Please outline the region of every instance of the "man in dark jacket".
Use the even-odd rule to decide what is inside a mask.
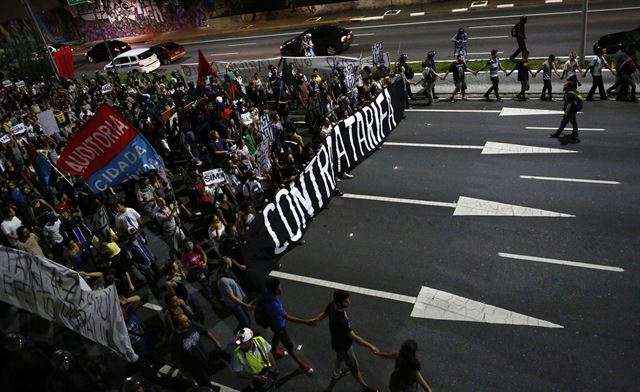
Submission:
[[[564,94],[564,115],[558,130],[553,133],[551,133],[549,137],[554,138],[558,138],[566,126],[570,121],[573,126],[573,131],[570,137],[574,139],[578,139],[578,126],[576,118],[576,115],[579,110],[579,106],[581,106],[576,90],[575,84],[569,81],[565,83],[563,88]]]
[[[527,21],[527,16],[521,16],[520,21],[513,26],[512,32],[512,36],[516,38],[518,47],[514,53],[509,57],[512,61],[516,58],[518,54],[523,53],[527,51],[526,42],[525,25]]]

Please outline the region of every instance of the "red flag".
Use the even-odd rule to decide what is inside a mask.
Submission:
[[[211,64],[207,60],[199,48],[198,53],[198,84],[204,86],[205,84],[205,76],[210,75],[215,79],[217,79],[217,75],[216,71],[212,68]]]
[[[235,81],[231,80],[229,81],[230,87],[230,98],[232,103],[235,99],[235,95],[236,97],[237,90],[236,86]]]
[[[59,76],[65,78],[75,78],[74,69],[72,49],[69,47],[64,47],[54,52],[53,55],[54,61],[56,65]]]

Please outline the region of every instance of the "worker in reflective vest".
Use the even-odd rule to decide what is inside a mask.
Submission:
[[[275,360],[271,353],[271,346],[265,339],[260,336],[255,336],[252,330],[248,328],[244,328],[239,330],[236,336],[236,343],[238,346],[234,351],[234,356],[231,363],[232,370],[237,373],[240,377],[250,380],[250,388],[254,391],[275,391],[277,378],[278,374],[275,368]]]

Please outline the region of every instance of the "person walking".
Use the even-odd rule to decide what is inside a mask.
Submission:
[[[333,301],[327,305],[324,311],[314,318],[308,321],[313,324],[328,318],[331,337],[331,344],[332,348],[336,353],[336,358],[334,372],[332,378],[333,382],[350,373],[361,386],[363,391],[371,392],[375,392],[378,390],[369,386],[365,381],[359,368],[358,362],[353,347],[353,343],[355,342],[364,347],[369,349],[374,353],[379,353],[378,348],[357,334],[351,327],[350,321],[346,314],[346,310],[351,305],[350,294],[343,290],[334,290],[333,297]],[[341,368],[342,363],[346,364],[346,368]]]
[[[527,52],[525,27],[527,20],[527,16],[521,16],[520,21],[513,26],[511,33],[512,37],[516,38],[518,46],[516,50],[509,58],[512,62],[516,58],[518,54]]]
[[[462,99],[466,101],[465,92],[467,87],[465,80],[465,72],[470,71],[475,75],[478,73],[469,69],[465,61],[463,56],[459,54],[454,62],[450,64],[450,67],[442,78],[442,80],[446,79],[449,73],[453,73],[455,88],[449,100],[451,103],[455,102],[455,95],[459,92],[461,92]]]
[[[554,72],[559,78],[563,78],[557,71],[555,63],[555,58],[556,58],[554,54],[550,54],[547,59],[536,72],[532,77],[536,77],[541,70],[543,73],[543,87],[540,98],[542,101],[546,100],[545,93],[548,93],[548,101],[553,101],[552,92],[552,77],[551,72]]]
[[[418,347],[416,341],[409,339],[402,343],[400,350],[397,352],[380,352],[375,355],[388,359],[395,359],[395,367],[390,378],[389,387],[391,392],[413,392],[417,391],[419,385],[425,391],[432,392],[431,388],[428,384],[421,372],[421,365],[416,356]]]
[[[294,344],[286,329],[286,321],[303,324],[312,325],[311,321],[298,318],[287,313],[284,308],[279,298],[282,293],[281,281],[275,277],[269,277],[266,281],[266,291],[257,302],[262,304],[269,323],[269,328],[273,331],[274,335],[272,341],[272,354],[276,357],[287,355],[287,351],[277,351],[279,343],[282,343],[290,355],[296,362],[303,373],[310,375],[314,373],[314,369],[301,358],[294,348]],[[258,323],[258,316],[261,306],[257,304],[255,314],[256,320]]]
[[[435,98],[434,95],[435,83],[438,78],[438,76],[435,70],[425,63],[423,63],[422,81],[421,81],[424,88],[424,93],[428,101],[427,106],[431,106]],[[413,84],[416,85],[421,82],[414,82]]]
[[[255,336],[253,331],[249,328],[243,328],[237,332],[235,342],[237,346],[231,361],[231,369],[239,376],[250,381],[247,391],[272,392],[276,390],[276,382],[278,377],[278,373],[275,367],[275,360],[271,352],[271,347],[265,339],[260,336]]]
[[[248,312],[253,310],[256,307],[248,301],[248,298],[241,286],[239,285],[238,280],[231,270],[233,263],[229,257],[223,257],[219,269],[217,277],[217,284],[224,303],[232,312],[238,321],[241,328],[244,327],[252,327],[251,317]]]
[[[608,100],[603,83],[602,69],[606,66],[615,76],[615,73],[603,56],[607,49],[597,48],[595,51],[595,58],[591,62],[583,74],[583,79],[589,71],[592,76],[593,84],[587,95],[586,100],[591,102],[597,88],[601,99],[602,100]]]
[[[568,123],[570,122],[573,127],[573,131],[570,137],[574,139],[578,139],[578,126],[576,118],[576,114],[581,108],[582,104],[577,94],[575,83],[568,81],[564,83],[563,91],[565,92],[564,97],[564,114],[559,127],[554,133],[551,133],[549,137],[554,138],[558,138],[561,134]]]
[[[569,55],[569,59],[565,63],[563,67],[562,79],[573,82],[576,88],[581,85],[576,76],[582,72],[579,64],[577,60],[577,54],[572,50]]]
[[[430,68],[434,70],[434,72],[437,72],[437,70],[435,62],[435,51],[432,50],[427,53],[427,57],[423,63],[422,64],[423,68],[429,67]],[[435,91],[435,80],[432,87],[432,97],[435,101],[439,99]]]
[[[635,59],[636,51],[634,47],[630,46],[625,50],[626,57],[622,63],[621,63],[619,72],[620,76],[621,86],[617,95],[616,100],[622,100],[632,102],[637,102],[636,93],[636,84],[634,80],[633,75],[638,69]]]
[[[488,102],[492,100],[488,97],[492,91],[495,95],[498,102],[502,101],[499,95],[499,70],[502,70],[506,76],[507,71],[502,67],[500,60],[497,55],[499,50],[493,48],[490,53],[491,53],[491,57],[487,61],[483,67],[476,72],[476,74],[481,71],[488,67],[489,69],[489,74],[492,85],[485,93],[483,96]]]
[[[468,35],[463,28],[459,28],[457,32],[451,39],[454,44],[454,50],[453,57],[456,58],[460,54],[466,57],[467,51],[467,47]]]
[[[523,101],[527,100],[526,93],[530,88],[529,81],[529,74],[533,75],[530,69],[528,58],[529,53],[526,51],[522,53],[522,58],[516,63],[514,67],[510,72],[506,73],[506,76],[510,76],[514,71],[518,71],[517,79],[521,84],[521,89],[517,96],[516,95],[516,100]]]

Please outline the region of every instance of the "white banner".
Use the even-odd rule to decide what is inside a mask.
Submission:
[[[24,124],[25,123],[20,123],[15,125],[11,128],[11,132],[15,135],[18,135],[23,133],[27,130]]]
[[[257,153],[256,153],[258,165],[258,169],[259,175],[263,176],[266,172],[270,171],[272,166],[270,156],[270,152],[271,140],[267,139],[268,138],[263,138],[258,146]]]
[[[273,131],[271,126],[272,124],[270,117],[269,111],[265,109],[262,116],[260,116],[258,122],[260,133],[263,139],[266,139],[273,142],[274,138]]]
[[[4,134],[4,135],[0,137],[0,143],[5,144],[9,143],[11,140],[10,136],[6,134]]]
[[[243,124],[246,125],[251,125],[252,123],[251,113],[249,112],[245,112],[247,113],[241,113],[241,119]]]
[[[372,61],[373,65],[377,65],[381,63],[381,62],[384,63],[384,57],[383,46],[382,42],[377,42],[373,44],[371,49],[372,53]]]
[[[9,87],[13,85],[13,82],[12,81],[7,79],[8,80],[3,80],[2,83],[3,87]]]
[[[219,168],[203,172],[203,178],[206,186],[215,185],[220,185],[226,181],[223,169]]]
[[[37,113],[38,120],[42,129],[43,133],[46,135],[52,135],[59,132],[58,124],[52,110],[49,110]]]
[[[6,247],[0,247],[0,300],[62,325],[89,339],[113,350],[125,357],[129,362],[135,362],[138,358],[131,346],[115,286],[99,290],[91,290],[84,280],[74,271],[45,258]]]
[[[22,88],[26,86],[25,82],[22,80],[20,80],[16,82],[15,85],[18,88]]]
[[[111,84],[109,83],[107,83],[101,86],[101,90],[102,94],[110,93],[113,89]]]

